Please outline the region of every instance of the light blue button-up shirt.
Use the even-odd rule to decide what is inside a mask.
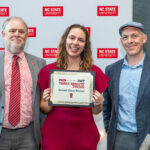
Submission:
[[[118,118],[117,129],[121,131],[137,133],[136,116],[136,105],[137,97],[141,76],[145,54],[144,57],[140,62],[139,64],[133,67],[127,62],[126,57],[124,59],[120,76],[119,91],[119,105]]]

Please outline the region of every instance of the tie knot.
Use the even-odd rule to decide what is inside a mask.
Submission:
[[[20,57],[19,56],[15,55],[13,56],[15,61],[16,60]]]

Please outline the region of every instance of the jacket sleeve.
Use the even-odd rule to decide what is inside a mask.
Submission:
[[[103,94],[104,98],[103,107],[103,117],[104,125],[106,132],[108,131],[110,118],[111,116],[112,105],[111,94],[110,96],[111,93],[110,92],[112,87],[111,84],[111,80],[109,67],[106,67],[105,72],[105,73],[110,79],[109,84],[108,82],[109,85],[106,90],[105,90]]]

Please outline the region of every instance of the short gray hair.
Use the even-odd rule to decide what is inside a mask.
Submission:
[[[22,21],[25,26],[27,34],[28,32],[28,27],[25,21],[20,17],[14,16],[10,16],[12,17],[8,17],[4,22],[2,26],[2,31],[4,31],[7,25],[11,20],[16,20],[14,19]]]

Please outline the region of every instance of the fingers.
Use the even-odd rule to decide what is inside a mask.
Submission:
[[[42,99],[45,99],[43,100],[48,101],[50,99],[51,95],[51,90],[52,89],[48,88],[44,90],[42,95]]]
[[[93,98],[94,106],[97,106],[103,104],[104,99],[101,93],[99,93],[96,89],[93,94]]]

